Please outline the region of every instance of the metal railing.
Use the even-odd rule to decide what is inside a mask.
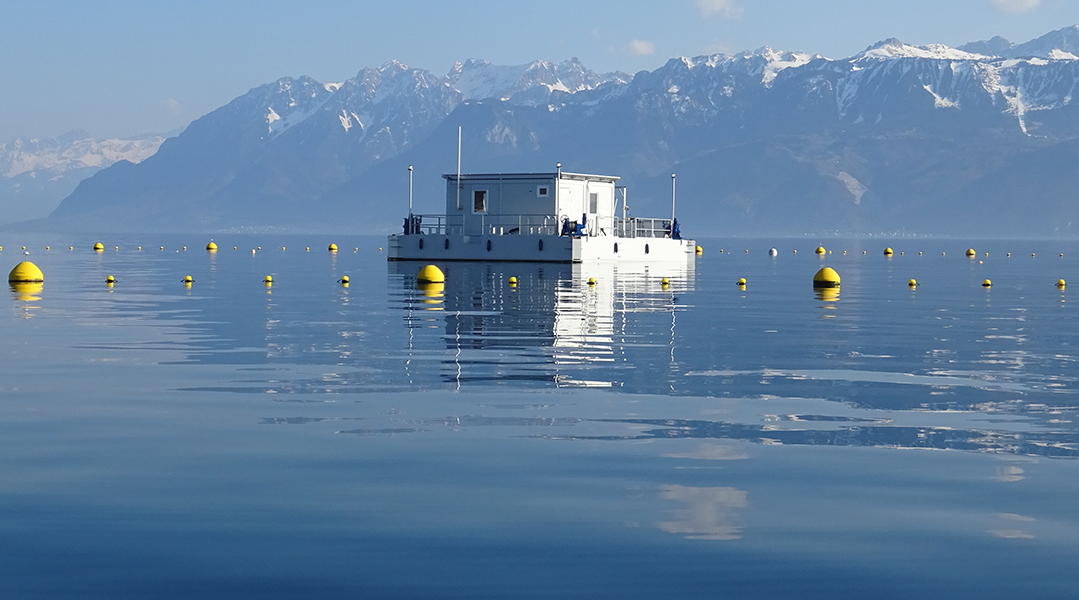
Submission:
[[[441,235],[559,235],[562,231],[562,224],[557,216],[549,215],[472,215],[466,221],[463,215],[414,214],[405,219],[405,234]],[[609,235],[625,238],[659,238],[670,237],[671,229],[671,219],[629,217],[625,219],[617,218],[613,219],[613,227]],[[607,227],[602,227],[602,235],[608,235]]]
[[[671,231],[671,223],[670,219],[647,218],[641,218],[632,217],[625,219],[615,219],[615,235],[619,237],[630,238],[659,238],[670,237]]]
[[[462,215],[412,215],[410,220],[406,218],[405,233],[433,235],[558,235],[560,227],[557,217],[548,215],[514,215],[504,216],[478,215],[472,216],[466,221]]]

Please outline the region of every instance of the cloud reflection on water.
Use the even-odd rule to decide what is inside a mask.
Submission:
[[[731,487],[690,487],[679,485],[661,485],[660,490],[660,498],[686,504],[683,508],[671,511],[672,520],[656,523],[659,530],[675,534],[684,534],[687,539],[714,540],[727,541],[741,539],[742,528],[730,522],[736,510],[746,508],[748,503],[746,491]]]

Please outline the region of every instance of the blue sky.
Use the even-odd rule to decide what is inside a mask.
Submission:
[[[483,58],[499,64],[521,64],[537,59],[560,61],[574,56],[596,71],[656,69],[671,57],[765,47],[816,53],[835,58],[849,56],[882,39],[896,37],[913,44],[942,43],[953,45],[1000,35],[1018,43],[1079,22],[1079,0],[668,0],[664,2],[482,0],[467,2],[408,0],[369,2],[245,0],[139,2],[119,0],[88,2],[4,0],[0,5],[0,67],[0,143],[20,136],[49,137],[79,126],[100,137],[172,131],[254,87],[284,76],[309,75],[325,83],[353,77],[360,69],[394,59],[442,74],[457,60]]]

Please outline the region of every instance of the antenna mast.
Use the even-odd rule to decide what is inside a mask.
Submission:
[[[672,220],[671,218],[672,224],[671,223],[672,230],[672,237],[673,235],[673,225],[675,217],[675,180],[676,176],[673,172],[671,175],[672,183]]]
[[[461,210],[460,196],[461,184],[460,180],[461,174],[461,151],[462,127],[459,125],[458,132],[458,146],[457,169],[457,177],[456,182],[457,192],[456,199],[457,209]]]
[[[408,168],[409,176],[409,215],[412,216],[413,202],[413,166],[409,164]]]

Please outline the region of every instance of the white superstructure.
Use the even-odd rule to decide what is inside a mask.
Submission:
[[[561,172],[552,173],[527,173],[443,175],[447,182],[446,211],[443,215],[410,215],[405,219],[403,232],[388,237],[389,260],[452,260],[552,262],[629,261],[643,262],[688,261],[695,255],[695,242],[681,238],[676,220],[670,219],[628,217],[625,188],[617,185],[618,177]]]

